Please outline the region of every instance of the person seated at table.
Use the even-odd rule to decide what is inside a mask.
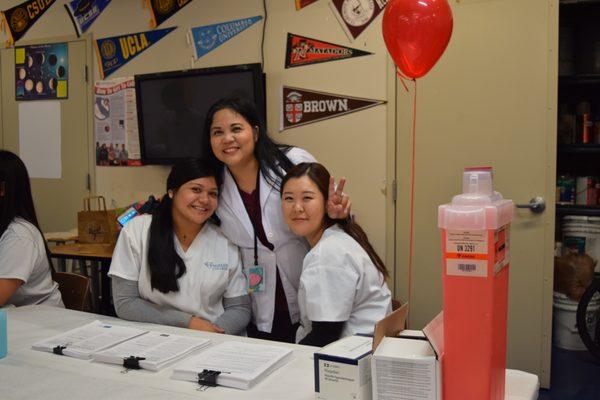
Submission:
[[[117,315],[123,319],[184,327],[200,330],[231,334],[240,334],[244,332],[249,321],[251,312],[246,279],[242,271],[242,265],[238,248],[226,239],[218,230],[219,220],[214,214],[218,200],[218,184],[215,172],[209,163],[201,159],[187,159],[174,164],[167,180],[167,191],[152,215],[139,216],[130,221],[121,232],[114,251],[109,274],[112,278],[113,299]]]
[[[18,306],[41,304],[60,307],[64,307],[58,285],[52,280],[49,253],[38,223],[32,196],[29,177],[25,164],[16,154],[5,150],[0,150],[0,307],[11,305]]]
[[[389,275],[384,264],[373,248],[361,227],[350,218],[342,220],[331,220],[326,211],[329,186],[333,184],[329,173],[325,167],[318,163],[300,163],[291,169],[284,178],[281,185],[282,209],[285,221],[295,234],[305,237],[312,248],[304,258],[298,293],[301,325],[296,334],[296,341],[301,344],[324,346],[342,337],[357,334],[373,334],[374,324],[391,312],[391,294],[385,280]]]

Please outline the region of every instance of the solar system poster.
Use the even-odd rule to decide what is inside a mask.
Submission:
[[[56,43],[54,44],[49,44],[15,47],[15,77],[16,101],[31,100],[62,99],[68,98],[68,43]]]

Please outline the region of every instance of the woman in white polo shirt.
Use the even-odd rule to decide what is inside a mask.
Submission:
[[[306,238],[311,247],[303,262],[298,298],[301,324],[295,338],[302,344],[324,346],[342,337],[357,334],[372,334],[375,323],[391,312],[391,294],[384,279],[389,276],[386,267],[369,242],[365,232],[351,219],[333,220],[327,215],[326,208],[330,173],[319,163],[300,163],[291,169],[283,179],[281,189],[283,215],[287,224],[294,233]]]
[[[244,332],[250,318],[250,302],[238,248],[226,239],[217,228],[219,222],[214,215],[218,197],[218,185],[212,166],[200,159],[190,159],[174,164],[167,180],[167,191],[153,215],[139,216],[128,223],[121,232],[114,252],[109,274],[112,278],[113,298],[117,315],[125,319],[164,324],[220,333],[239,334]]]

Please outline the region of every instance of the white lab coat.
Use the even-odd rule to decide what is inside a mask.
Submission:
[[[320,240],[305,257],[300,282],[298,298],[301,315],[301,324],[296,335],[297,342],[304,338],[312,329],[312,321],[327,322],[345,322],[341,337],[357,334],[373,334],[375,324],[391,312],[391,293],[381,274],[376,268],[366,251],[338,225],[334,225],[324,231]]]
[[[292,323],[299,322],[299,314],[297,294],[303,259],[310,247],[305,239],[292,233],[283,218],[279,188],[272,188],[261,172],[259,182],[259,188],[262,222],[268,241],[274,245],[274,251],[269,250],[258,241],[258,264],[264,268],[264,291],[251,293],[252,305],[252,321],[260,331],[271,332],[274,313],[276,282],[276,267],[278,266],[283,287],[287,300]],[[244,272],[249,276],[249,270],[254,264],[254,232],[252,224],[244,205],[236,184],[230,173],[226,168],[224,175],[217,214],[221,220],[221,229],[227,238],[241,249]],[[287,156],[293,164],[316,161],[312,155],[300,148],[293,148],[288,151]]]

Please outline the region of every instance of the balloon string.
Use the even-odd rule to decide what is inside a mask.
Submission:
[[[408,272],[408,302],[412,302],[412,272],[413,266],[414,244],[414,208],[415,186],[415,171],[416,139],[416,127],[417,105],[417,83],[415,79],[413,79],[414,84],[413,105],[412,143],[411,169],[410,172],[410,211],[409,234],[409,249]]]
[[[407,93],[409,90],[405,82],[405,80],[408,80],[408,78],[403,74],[399,68],[396,68],[396,71],[397,75],[400,79],[400,81]]]

